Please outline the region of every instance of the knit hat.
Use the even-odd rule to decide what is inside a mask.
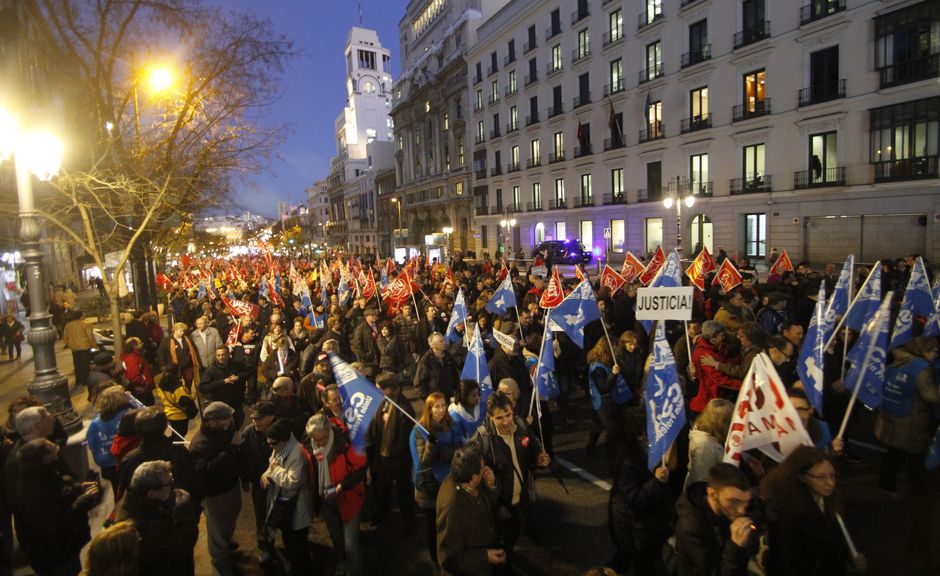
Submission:
[[[277,442],[288,441],[291,437],[291,429],[290,424],[287,419],[280,419],[271,424],[271,426],[266,430],[266,439],[277,441]]]

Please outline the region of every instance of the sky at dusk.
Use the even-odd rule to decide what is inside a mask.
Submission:
[[[275,216],[277,201],[285,201],[295,204],[305,203],[305,189],[328,175],[330,160],[336,153],[333,123],[345,104],[345,79],[344,48],[350,28],[359,25],[357,0],[206,0],[206,4],[240,12],[249,11],[272,22],[275,30],[290,37],[301,54],[293,60],[282,78],[282,98],[271,106],[264,122],[289,125],[289,133],[269,171],[252,177],[253,183],[239,188],[236,198],[238,202],[254,212],[271,217]],[[393,77],[398,77],[400,63],[399,57],[398,26],[407,5],[407,0],[362,0],[362,27],[377,30],[382,46],[392,51]]]

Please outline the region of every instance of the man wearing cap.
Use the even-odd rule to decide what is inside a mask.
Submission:
[[[233,551],[236,547],[233,537],[236,524],[241,507],[241,495],[239,485],[240,455],[243,438],[241,431],[236,431],[234,423],[234,409],[223,402],[215,401],[204,408],[202,425],[191,442],[190,451],[194,460],[196,472],[202,481],[204,494],[203,506],[206,518],[208,548],[215,574],[219,576],[233,576],[237,574],[236,561]]]
[[[701,414],[710,399],[722,397],[721,388],[728,392],[739,390],[741,386],[741,380],[724,374],[714,366],[715,362],[719,364],[723,362],[727,363],[730,359],[726,356],[727,344],[727,333],[724,326],[719,322],[712,320],[705,322],[702,327],[702,336],[695,345],[692,358],[696,376],[699,381],[699,390],[697,396],[690,401],[690,410]],[[710,358],[716,361],[706,364],[702,362],[702,358]]]
[[[222,401],[234,409],[234,418],[236,427],[241,427],[244,420],[244,414],[243,405],[245,397],[248,374],[244,367],[232,361],[227,347],[220,343],[214,351],[214,361],[205,372],[198,385],[198,390],[204,405],[214,401]]]
[[[380,351],[376,341],[379,334],[379,329],[377,323],[378,314],[376,309],[372,308],[367,308],[364,313],[365,320],[357,326],[350,341],[351,348],[357,360],[363,363],[364,366],[373,370],[373,373],[377,372],[380,360]]]
[[[267,469],[272,450],[267,441],[266,433],[277,418],[275,405],[269,401],[263,401],[255,404],[250,413],[250,424],[243,429],[244,441],[242,445],[240,464],[240,474],[243,485],[249,487],[254,513],[256,533],[259,553],[259,561],[264,565],[277,560],[277,555],[274,551],[274,537],[264,530],[265,518],[267,509],[266,492],[261,485],[261,476]]]

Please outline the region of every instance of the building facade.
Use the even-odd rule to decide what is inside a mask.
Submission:
[[[308,218],[307,225],[309,229],[309,236],[314,243],[321,244],[325,243],[327,239],[325,226],[330,219],[330,207],[328,189],[328,180],[324,179],[316,182],[309,188],[305,190],[307,199],[308,213]]]
[[[940,109],[940,1],[776,0],[514,0],[480,26],[467,54],[469,110],[467,130],[472,158],[475,225],[483,251],[530,251],[543,240],[577,238],[597,255],[620,261],[627,250],[643,254],[661,245],[668,250],[679,244],[687,255],[699,245],[761,259],[775,247],[815,263],[839,261],[852,252],[860,262],[917,253],[940,259],[940,183],[937,164]]]
[[[476,30],[482,21],[506,4],[506,0],[411,0],[400,24],[401,74],[395,83],[392,115],[395,126],[395,166],[397,178],[396,197],[402,220],[396,240],[396,259],[424,251],[437,257],[445,250],[475,250],[478,245],[477,234],[471,225],[473,217],[468,133],[467,66],[464,56],[469,46],[476,42]]]

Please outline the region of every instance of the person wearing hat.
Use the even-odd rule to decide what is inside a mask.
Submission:
[[[377,340],[379,336],[379,328],[377,324],[378,313],[376,309],[372,308],[367,308],[364,313],[365,320],[357,326],[350,341],[350,345],[356,360],[362,362],[365,367],[372,368],[373,373],[377,372],[380,362],[381,353]]]
[[[202,415],[203,422],[190,445],[197,475],[201,479],[204,497],[203,506],[206,518],[208,548],[215,573],[220,576],[234,576],[236,572],[236,559],[232,553],[235,548],[233,536],[241,506],[241,495],[239,483],[239,473],[240,455],[243,438],[241,431],[236,431],[234,420],[234,409],[223,402],[215,401],[204,407]]]
[[[243,430],[244,441],[242,445],[240,464],[240,475],[242,482],[248,484],[254,512],[256,535],[259,553],[259,560],[263,566],[278,560],[275,552],[273,535],[265,531],[265,521],[267,509],[266,492],[261,485],[261,476],[267,470],[272,450],[268,443],[266,434],[277,419],[276,407],[271,401],[263,401],[254,405],[249,414],[250,422]]]
[[[722,373],[714,364],[728,363],[729,359],[726,354],[728,344],[727,339],[728,334],[724,325],[717,321],[711,320],[705,322],[702,326],[702,336],[695,345],[692,360],[699,383],[698,394],[690,401],[690,408],[693,412],[700,413],[704,410],[709,400],[722,396],[722,388],[728,395],[740,389],[742,380]],[[712,359],[707,364],[703,362],[704,358]]]

